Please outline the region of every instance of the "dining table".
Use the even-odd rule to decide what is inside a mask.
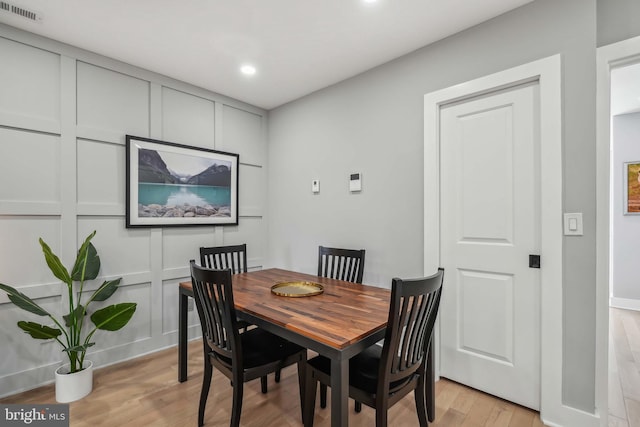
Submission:
[[[239,318],[331,359],[331,427],[348,427],[349,369],[349,359],[360,352],[383,339],[389,311],[390,289],[328,278],[276,268],[233,274],[232,280],[234,303]],[[178,379],[181,383],[187,379],[187,320],[188,298],[194,296],[190,281],[179,283],[179,312]],[[322,292],[312,296],[299,297],[279,295],[271,291],[274,285],[285,283],[298,284],[302,282],[321,285]],[[433,352],[429,351],[427,371],[427,410],[430,420],[434,419]]]

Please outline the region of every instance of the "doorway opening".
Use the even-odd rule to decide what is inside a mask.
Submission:
[[[640,345],[640,289],[637,285],[637,263],[628,255],[635,237],[640,238],[640,189],[638,174],[640,167],[640,63],[640,37],[598,48],[598,85],[597,198],[598,202],[597,239],[598,243],[597,284],[596,389],[599,394],[596,398],[601,412],[602,425],[619,423],[625,426],[640,407],[640,398],[635,390],[640,388],[640,355],[634,356],[634,348]]]

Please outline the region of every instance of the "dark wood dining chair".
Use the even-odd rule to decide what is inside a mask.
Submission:
[[[238,245],[233,245],[209,247],[200,247],[200,264],[206,268],[215,269],[230,269],[232,274],[235,274],[248,271],[247,260],[247,253],[246,244],[242,244]]]
[[[200,247],[200,265],[212,269],[230,269],[232,274],[245,273],[248,271],[247,262],[247,256],[246,243],[239,245],[233,245],[210,247]],[[252,324],[242,320],[238,321],[239,328],[246,330]]]
[[[444,271],[441,267],[434,275],[424,278],[404,280],[397,278],[393,278],[389,313],[385,337],[383,346],[373,345],[349,360],[349,396],[359,404],[364,404],[376,410],[376,427],[387,427],[387,410],[410,392],[415,391],[415,402],[420,427],[428,426],[425,389],[428,348],[431,344],[431,337],[438,311],[443,279]],[[305,427],[313,427],[317,382],[330,386],[331,360],[320,355],[307,361],[305,398],[303,419]]]
[[[335,248],[319,246],[318,271],[318,276],[358,283],[362,283],[363,278],[365,255],[365,249],[358,250]]]
[[[301,408],[303,403],[304,383],[307,354],[306,349],[257,327],[240,334],[237,325],[237,319],[233,296],[231,269],[216,270],[198,266],[193,259],[190,263],[191,277],[196,305],[202,329],[204,356],[204,372],[198,414],[198,427],[203,425],[206,404],[210,389],[213,366],[230,379],[233,390],[233,396],[230,427],[239,427],[242,405],[244,383],[267,375],[297,362]]]
[[[247,257],[247,251],[246,244],[240,244],[238,245],[232,245],[209,247],[200,247],[200,265],[212,269],[230,269],[232,274],[245,273],[248,271]],[[252,324],[244,320],[238,319],[238,328],[245,332]],[[263,393],[267,393],[268,386],[267,383],[267,378],[266,376],[261,379],[261,388]],[[281,373],[279,369],[275,375],[275,381],[280,382]]]
[[[248,271],[247,262],[247,256],[246,243],[239,245],[233,245],[210,247],[200,247],[200,265],[212,269],[230,269],[232,274],[245,273]],[[238,320],[238,327],[245,330],[252,324],[243,320]]]
[[[318,269],[318,276],[342,280],[357,283],[362,283],[364,269],[365,253],[364,249],[357,250],[319,246]],[[327,392],[327,385],[321,383],[321,407],[326,408]],[[359,409],[361,405],[357,402]]]

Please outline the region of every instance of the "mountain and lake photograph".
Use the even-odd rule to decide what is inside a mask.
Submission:
[[[231,163],[218,159],[180,154],[173,152],[139,148],[138,153],[138,218],[171,217],[231,217],[231,202],[232,172]]]

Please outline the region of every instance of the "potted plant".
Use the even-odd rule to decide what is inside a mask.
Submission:
[[[60,402],[68,402],[82,398],[92,390],[92,363],[85,359],[87,349],[96,344],[91,340],[97,330],[118,331],[127,324],[136,310],[137,303],[121,303],[108,306],[90,313],[89,306],[93,303],[107,300],[118,288],[121,278],[106,281],[87,298],[84,294],[85,282],[97,278],[100,268],[100,261],[96,249],[90,241],[97,234],[95,230],[85,240],[79,250],[71,272],[66,269],[58,258],[40,237],[39,241],[47,264],[53,275],[67,285],[68,297],[68,313],[61,318],[57,318],[24,294],[10,286],[0,283],[0,289],[6,292],[11,302],[21,309],[40,316],[48,316],[55,325],[49,326],[29,321],[19,321],[16,325],[34,338],[45,340],[54,339],[61,345],[70,362],[56,369],[56,399]],[[84,330],[85,317],[89,315],[93,327],[88,332]],[[79,380],[84,384],[75,384]]]

